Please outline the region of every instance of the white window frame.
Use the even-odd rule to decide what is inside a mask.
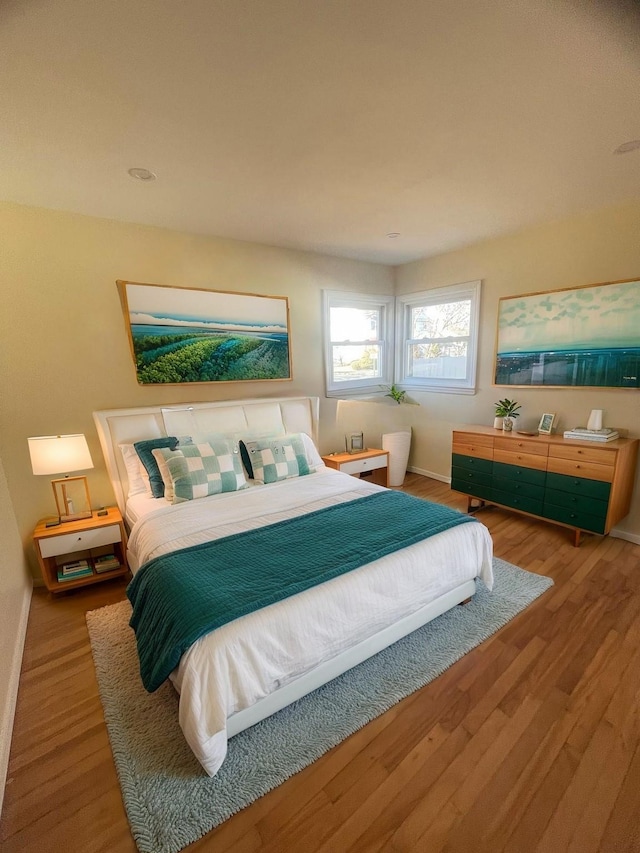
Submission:
[[[391,384],[393,374],[394,330],[394,296],[380,295],[324,290],[323,294],[324,340],[326,397],[351,397],[381,391],[381,386]],[[330,310],[335,307],[345,307],[357,309],[378,309],[380,313],[379,339],[375,342],[380,348],[380,368],[381,376],[368,379],[363,378],[338,382],[334,380],[332,351],[335,345],[368,345],[372,341],[331,341],[330,336]]]
[[[477,280],[440,288],[407,294],[396,298],[396,362],[395,383],[408,390],[421,390],[433,392],[461,394],[476,394],[477,353],[478,347],[481,281]],[[413,377],[408,375],[409,349],[412,344],[421,342],[410,339],[411,310],[417,306],[443,304],[467,299],[470,301],[470,329],[467,337],[468,349],[466,376],[462,379],[439,379],[424,377]]]

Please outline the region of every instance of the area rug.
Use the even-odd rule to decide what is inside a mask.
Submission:
[[[136,843],[141,853],[176,853],[311,763],[354,732],[433,679],[507,623],[552,585],[551,579],[527,572],[501,560],[494,559],[495,587],[490,594],[479,580],[477,593],[467,606],[456,607],[318,690],[230,740],[227,758],[215,778],[208,778],[186,745],[179,726],[177,694],[168,682],[153,694],[146,693],[140,681],[134,635],[128,625],[131,609],[128,601],[87,613],[87,623],[105,717],[126,811]]]

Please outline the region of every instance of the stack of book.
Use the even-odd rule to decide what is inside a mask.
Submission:
[[[564,439],[573,439],[586,440],[598,442],[606,442],[619,438],[619,432],[610,428],[604,428],[597,430],[579,427],[564,432]]]
[[[64,564],[58,568],[57,576],[58,582],[64,582],[78,579],[87,576],[92,575],[92,569],[87,559],[80,559],[75,561]]]
[[[117,557],[113,554],[107,554],[105,555],[99,556],[94,559],[94,567],[96,572],[99,573],[111,571],[120,567],[120,563]]]

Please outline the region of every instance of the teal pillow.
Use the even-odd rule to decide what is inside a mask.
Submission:
[[[151,492],[154,498],[162,498],[164,495],[164,483],[157,463],[152,453],[153,449],[167,448],[173,450],[177,447],[179,440],[176,436],[140,441],[134,443],[134,447],[137,454],[148,475]]]
[[[250,477],[258,483],[266,484],[306,475],[310,473],[303,441],[299,433],[276,438],[241,441],[240,445],[243,461]]]
[[[247,485],[239,455],[230,442],[219,442],[213,446],[209,443],[204,443],[185,445],[173,450],[167,448],[160,451],[164,459],[173,487],[173,504],[217,494],[245,489]]]

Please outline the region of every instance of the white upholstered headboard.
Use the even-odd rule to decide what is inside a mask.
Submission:
[[[253,399],[237,401],[207,402],[97,411],[93,415],[109,475],[120,511],[124,514],[128,488],[127,473],[119,446],[137,441],[172,435],[227,434],[280,434],[302,432],[309,434],[317,445],[318,435],[319,399],[315,397],[286,397]]]

